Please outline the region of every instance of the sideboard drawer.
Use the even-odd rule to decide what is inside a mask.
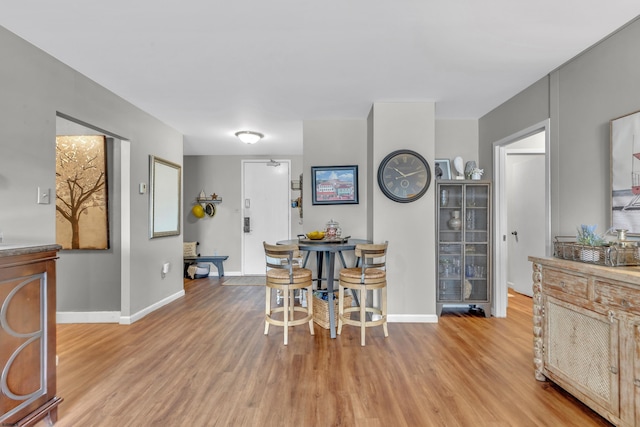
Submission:
[[[572,274],[552,269],[545,269],[544,271],[543,286],[553,290],[572,295],[578,296],[584,298],[588,298],[588,280],[586,277]]]
[[[608,282],[597,280],[594,281],[594,302],[613,308],[617,308],[627,312],[640,313],[640,296],[637,290],[627,287],[619,285],[614,285]]]

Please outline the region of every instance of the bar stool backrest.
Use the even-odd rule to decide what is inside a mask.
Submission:
[[[270,269],[283,269],[288,270],[291,281],[293,281],[293,268],[301,266],[302,258],[301,254],[297,245],[273,245],[263,242],[266,260],[266,267],[267,271]]]
[[[362,279],[364,282],[364,276],[367,269],[375,268],[386,271],[386,254],[388,246],[388,241],[381,244],[357,244],[355,250],[355,256],[359,259],[361,269]]]

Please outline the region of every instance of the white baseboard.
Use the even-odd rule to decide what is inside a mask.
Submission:
[[[130,316],[121,316],[119,323],[127,325],[131,324],[138,320],[139,320],[152,312],[173,301],[184,296],[185,294],[184,288],[182,290],[161,300]]]
[[[104,311],[98,312],[56,312],[56,322],[59,324],[84,323],[119,323],[120,317],[120,312],[114,311],[110,312]]]
[[[435,314],[422,314],[418,315],[410,314],[405,315],[403,314],[390,314],[386,317],[389,323],[438,323],[438,316]]]
[[[139,320],[154,311],[185,295],[184,289],[153,304],[138,312],[131,316],[121,316],[121,313],[116,311],[110,312],[56,312],[56,321],[58,324],[77,323],[118,323],[127,325]]]
[[[242,276],[242,273],[238,271],[225,271],[225,273],[224,277],[241,276]],[[213,271],[208,275],[213,276],[218,276],[218,273]]]

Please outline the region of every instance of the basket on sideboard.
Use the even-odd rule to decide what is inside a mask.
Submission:
[[[317,296],[314,291],[313,300],[313,316],[314,322],[324,329],[330,329],[329,310],[328,301]],[[334,316],[335,324],[337,327],[338,321],[339,301],[337,292],[334,292]],[[345,292],[344,301],[344,307],[350,307],[352,303],[352,297],[349,292]],[[350,312],[344,315],[348,318],[350,318]]]
[[[634,244],[623,245],[613,244],[602,246],[591,246],[579,244],[574,240],[570,241],[576,237],[562,236],[556,236],[554,243],[554,256],[558,258],[588,263],[615,267],[620,266],[636,266],[640,265],[640,248]]]

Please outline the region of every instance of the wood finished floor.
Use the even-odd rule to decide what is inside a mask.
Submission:
[[[185,281],[186,295],[129,326],[110,324],[58,324],[58,395],[63,397],[57,426],[362,426],[606,426],[610,424],[556,386],[536,381],[533,377],[531,299],[517,295],[509,299],[508,319],[486,318],[470,314],[465,310],[444,312],[438,324],[389,324],[389,337],[385,340],[381,326],[367,331],[367,347],[360,347],[358,329],[345,325],[343,335],[331,341],[328,331],[316,326],[316,336],[310,336],[306,325],[290,328],[289,345],[283,347],[283,329],[272,326],[268,337],[263,335],[264,288],[256,286],[221,286],[217,277]]]

